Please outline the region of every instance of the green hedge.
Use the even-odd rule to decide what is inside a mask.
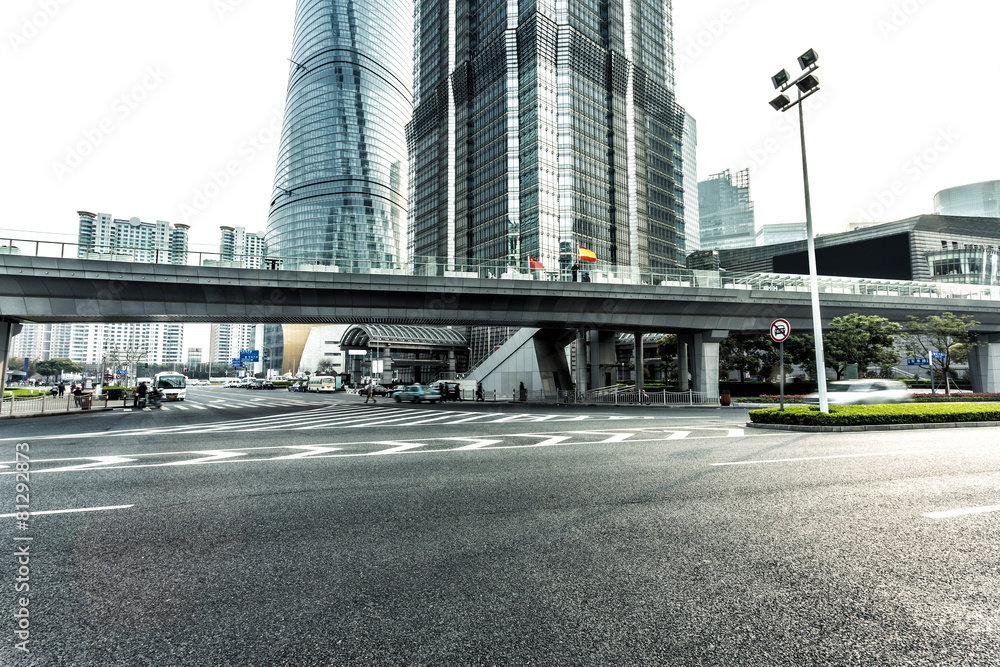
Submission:
[[[959,404],[927,404],[866,405],[830,406],[830,414],[820,413],[818,406],[788,406],[783,412],[776,408],[761,409],[748,412],[753,423],[825,426],[848,426],[925,423],[992,421],[1000,421],[1000,403],[971,403]]]

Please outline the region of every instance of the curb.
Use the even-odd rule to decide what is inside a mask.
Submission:
[[[900,424],[889,424],[854,426],[819,426],[776,424],[762,424],[751,422],[746,423],[746,427],[765,430],[794,431],[801,432],[835,432],[839,433],[848,432],[886,431],[903,430],[924,430],[929,429],[954,428],[1000,427],[1000,421],[982,421],[980,422],[952,422],[930,423]]]
[[[66,415],[82,414],[104,412],[111,411],[114,409],[101,407],[99,408],[92,408],[87,410],[55,411],[20,414],[8,415],[0,415],[0,419],[17,419],[37,417],[48,417]]]

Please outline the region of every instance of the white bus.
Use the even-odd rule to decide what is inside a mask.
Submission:
[[[164,396],[164,400],[175,400],[182,401],[185,399],[187,378],[182,374],[174,372],[164,372],[155,375],[152,388],[158,389]]]
[[[307,392],[333,392],[341,388],[341,378],[338,376],[314,376],[309,379],[307,387]]]

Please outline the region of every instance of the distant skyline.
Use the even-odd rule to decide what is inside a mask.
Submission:
[[[70,1],[7,0],[1,24],[0,85],[5,94],[2,177],[7,196],[0,220],[0,235],[58,238],[75,242],[79,209],[190,225],[191,249],[217,251],[221,224],[265,230],[289,69],[294,0],[252,3],[241,0],[183,0],[155,6],[121,0]],[[1000,16],[1000,3],[980,1],[850,0],[834,3],[805,3],[788,0],[676,0],[673,5],[677,100],[698,120],[698,177],[749,167],[757,225],[804,221],[797,115],[772,111],[767,102],[775,96],[769,77],[782,68],[797,73],[796,57],[810,47],[819,52],[821,91],[807,108],[806,135],[816,232],[841,232],[850,221],[895,220],[933,211],[932,196],[943,188],[1000,178],[996,78],[1000,57],[992,46]]]

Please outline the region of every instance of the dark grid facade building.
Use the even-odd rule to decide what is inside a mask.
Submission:
[[[435,257],[455,261],[501,261],[526,267],[529,255],[549,268],[567,268],[577,260],[577,245],[595,251],[599,262],[644,268],[674,267],[683,263],[683,200],[681,158],[683,111],[674,100],[669,0],[418,0],[415,15],[414,116],[407,128],[411,172],[410,215],[410,252],[414,258]]]
[[[363,271],[400,260],[405,247],[405,225],[407,209],[407,157],[404,127],[412,111],[412,3],[401,0],[298,0],[284,123],[266,234],[269,255],[280,257],[307,257],[307,263],[336,264],[343,271]],[[294,268],[298,263],[285,261],[284,268]]]
[[[907,219],[866,227],[842,233],[817,236],[815,240],[817,270],[820,275],[889,280],[904,280],[996,284],[1000,281],[1000,218],[985,218],[933,215],[923,215]],[[792,274],[808,274],[807,240],[753,248],[718,250],[718,261],[721,268],[729,271]]]

